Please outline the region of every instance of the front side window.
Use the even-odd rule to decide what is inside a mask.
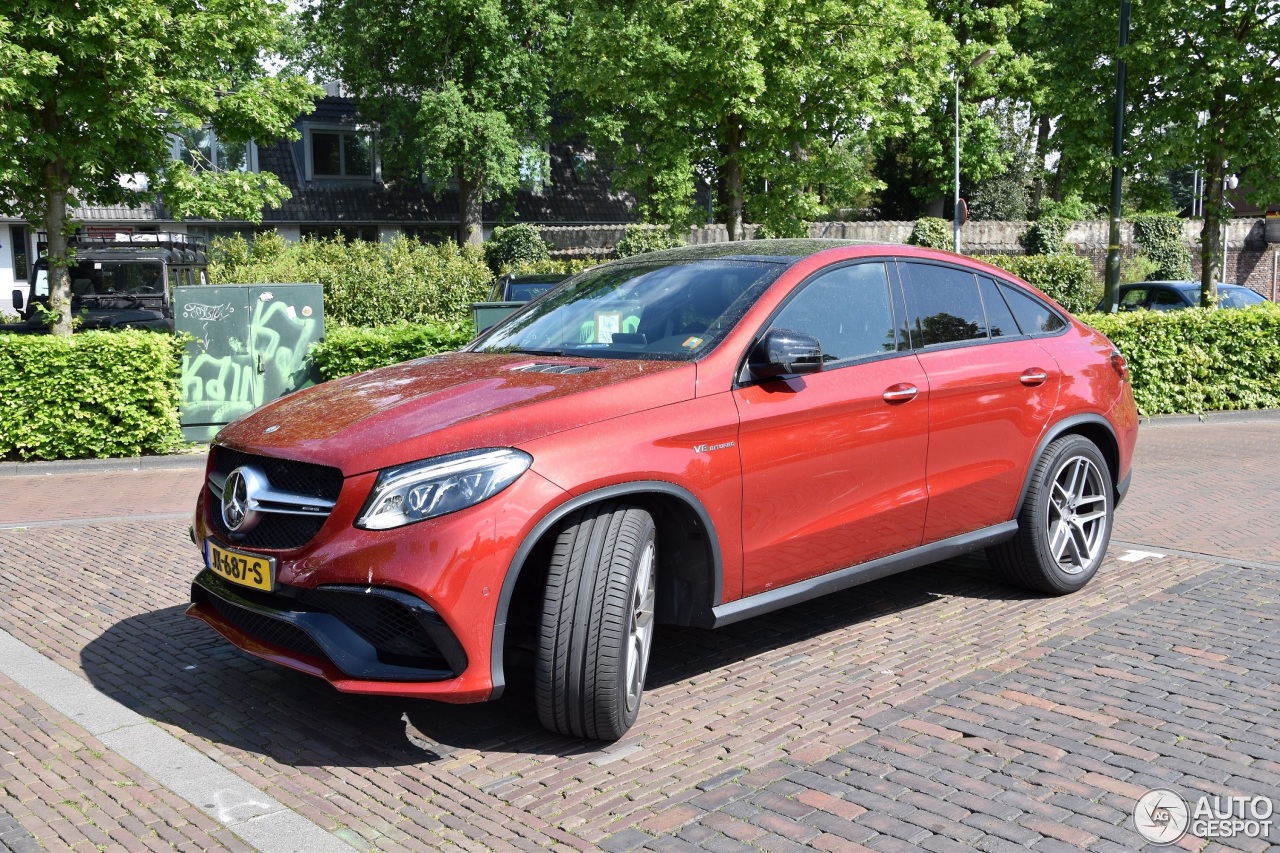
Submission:
[[[590,270],[494,327],[468,349],[475,352],[515,352],[546,355],[574,355],[639,360],[648,359],[689,361],[709,351],[732,329],[769,284],[787,267],[779,263],[722,259],[681,263],[646,263],[609,265]]]
[[[899,262],[898,266],[906,295],[913,345],[920,347],[983,339],[988,337],[987,323],[978,289],[977,277],[973,273],[953,268],[921,263]]]
[[[374,174],[374,162],[372,138],[368,131],[326,130],[312,129],[309,134],[311,157],[312,176],[318,178],[372,178]]]
[[[822,273],[806,284],[800,292],[788,302],[771,323],[772,328],[792,330],[813,336],[821,343],[824,362],[838,362],[895,352],[898,347],[887,274],[884,263],[865,263],[842,267]]]

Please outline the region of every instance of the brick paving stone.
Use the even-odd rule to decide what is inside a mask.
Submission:
[[[354,837],[384,849],[589,849],[643,836],[646,849],[1021,849],[1034,836],[1037,851],[1093,839],[1088,850],[1133,849],[1138,843],[1129,816],[1136,791],[1157,782],[1190,792],[1272,793],[1280,789],[1279,713],[1270,685],[1280,682],[1277,572],[1170,555],[1159,561],[1119,562],[1115,549],[1091,587],[1079,595],[1046,600],[995,581],[980,554],[888,579],[711,633],[691,629],[659,629],[644,713],[621,747],[642,747],[621,757],[541,731],[529,713],[531,697],[514,687],[503,700],[484,706],[450,706],[338,694],[325,684],[242,656],[181,612],[198,557],[180,519],[0,531],[0,626],[327,829],[343,824]],[[1136,485],[1117,518],[1116,539],[1280,564],[1280,461],[1263,450],[1275,425],[1142,429]],[[4,778],[8,799],[24,828],[46,833],[55,823],[68,834],[102,832],[122,849],[164,849],[191,843],[190,828],[211,834],[211,846],[240,844],[201,815],[189,825],[172,826],[184,806],[143,777],[113,800],[95,780],[103,774],[128,775],[132,768],[76,750],[77,734],[31,724],[41,712],[22,706],[10,726],[0,725],[0,747],[28,758]],[[62,506],[65,518],[100,518],[100,492],[72,478],[0,481],[0,524],[38,490],[42,507]],[[130,502],[127,515],[172,512],[199,473],[183,485],[141,472],[109,481]],[[89,832],[79,828],[62,800],[91,796],[95,820]],[[1226,524],[1185,524],[1201,507]],[[839,813],[809,805],[820,794]]]

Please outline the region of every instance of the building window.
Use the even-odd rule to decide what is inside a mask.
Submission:
[[[311,128],[308,135],[310,178],[344,178],[371,179],[375,177],[375,160],[371,133],[367,131]]]
[[[218,139],[212,128],[206,127],[200,129],[183,131],[175,141],[173,157],[198,171],[229,172],[257,172],[257,150],[253,142],[238,146],[228,146]]]
[[[520,188],[540,196],[551,182],[549,145],[544,144],[540,146],[527,145],[520,148]]]
[[[26,226],[15,225],[10,227],[10,242],[12,247],[13,265],[13,276],[15,281],[27,281],[29,277],[30,264],[28,234]]]
[[[379,242],[379,235],[377,226],[371,225],[358,225],[326,226],[322,225],[308,226],[303,225],[300,229],[300,235],[304,238],[310,238],[320,240],[332,240],[340,236],[347,242],[361,241],[372,242]]]

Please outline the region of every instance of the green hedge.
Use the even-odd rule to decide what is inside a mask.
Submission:
[[[250,244],[239,237],[215,240],[209,271],[214,284],[244,283],[317,282],[323,284],[326,321],[330,324],[374,327],[408,321],[415,323],[459,321],[470,317],[470,303],[486,299],[494,277],[484,261],[482,248],[448,242],[436,247],[400,236],[388,243],[307,239],[289,244],[274,233],[263,233]]]
[[[1080,319],[1107,335],[1128,360],[1137,407],[1145,415],[1280,407],[1280,309],[1271,304],[1247,309],[1190,309],[1166,312],[1132,312],[1084,315]]]
[[[548,246],[535,226],[523,223],[511,226],[494,228],[491,239],[484,244],[484,257],[494,275],[502,275],[523,264],[536,264],[550,259]]]
[[[1019,256],[997,255],[979,256],[981,260],[999,267],[1023,279],[1056,300],[1072,313],[1091,311],[1096,305],[1100,296],[1089,260],[1070,254],[1048,254]]]
[[[475,334],[471,321],[433,324],[402,324],[378,328],[341,327],[329,330],[324,341],[313,345],[310,354],[322,377],[327,380],[432,354],[456,349],[469,341]]]
[[[644,253],[679,247],[685,245],[684,238],[674,233],[669,225],[644,225],[632,224],[626,226],[623,237],[619,240],[615,248],[615,256],[619,258],[628,257]]]
[[[932,217],[922,217],[915,222],[912,231],[907,240],[908,244],[929,248],[952,251],[954,245],[953,225],[940,218]]]
[[[1030,224],[1026,230],[1019,238],[1028,255],[1055,255],[1074,252],[1066,242],[1065,238],[1070,225],[1068,221],[1052,217],[1045,217]]]
[[[173,335],[143,331],[83,332],[70,336],[0,334],[0,458],[46,459],[131,456],[172,451],[182,444],[178,415],[181,339]]]

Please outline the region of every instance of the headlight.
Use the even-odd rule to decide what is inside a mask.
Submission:
[[[467,508],[494,496],[515,481],[532,464],[532,456],[509,447],[461,452],[383,470],[379,475],[371,494],[355,524],[359,528],[374,530],[390,529]]]

